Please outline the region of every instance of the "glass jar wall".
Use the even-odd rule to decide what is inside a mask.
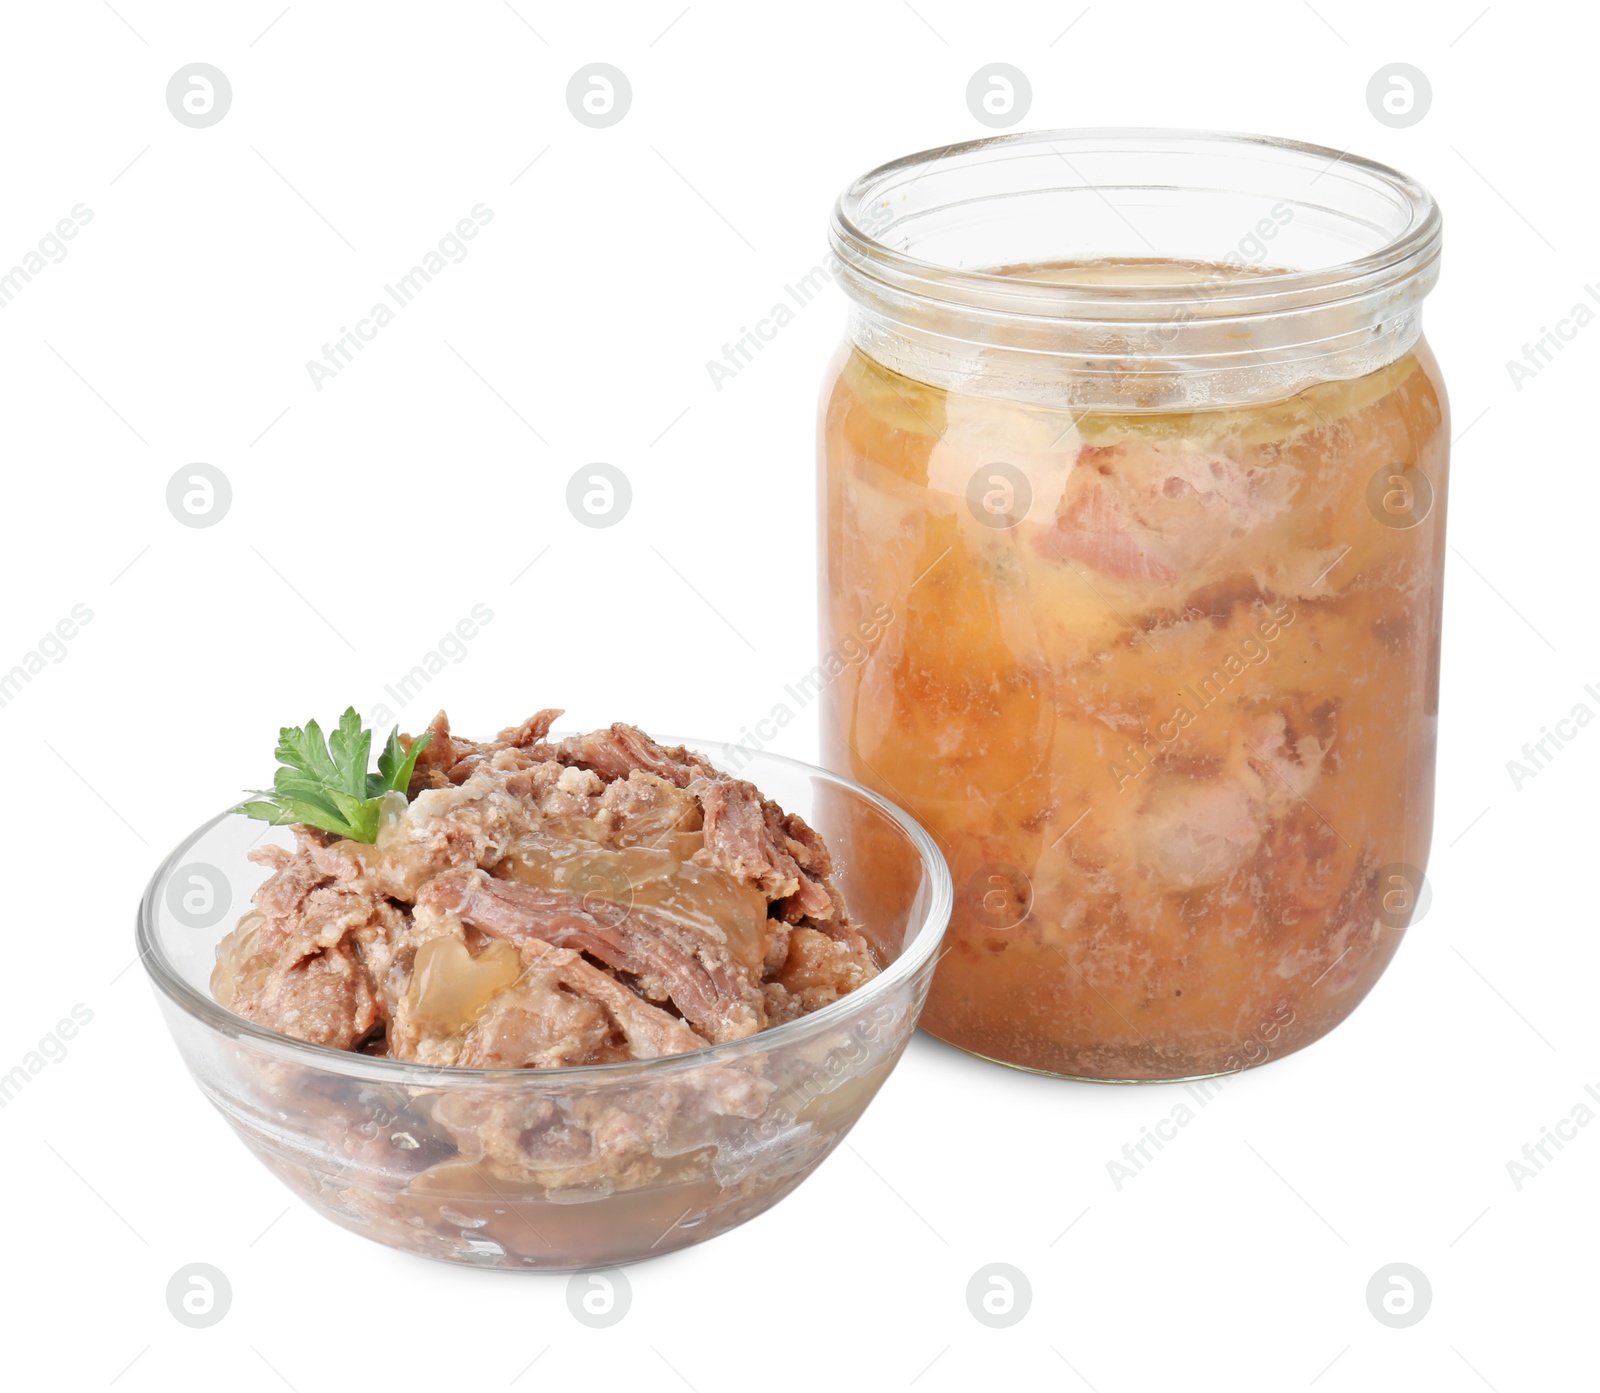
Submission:
[[[1204,1076],[1254,1065],[1314,1041],[1352,1012],[1391,958],[1421,895],[1432,821],[1448,420],[1440,374],[1420,335],[1420,303],[1436,277],[1441,218],[1427,193],[1403,175],[1334,151],[1248,137],[1133,131],[1048,133],[991,140],[910,157],[865,176],[840,198],[832,244],[852,306],[849,333],[824,386],[821,437],[823,649],[853,653],[823,695],[824,761],[904,805],[933,832],[953,869],[959,904],[922,1024],[960,1048],[1009,1064],[1083,1079],[1150,1080]]]

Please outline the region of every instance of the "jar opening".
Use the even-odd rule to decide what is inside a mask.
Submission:
[[[1044,387],[1080,404],[1163,409],[1285,396],[1310,382],[1361,375],[1403,354],[1420,333],[1419,305],[1436,278],[1443,219],[1428,192],[1404,174],[1345,152],[1260,136],[1156,130],[1079,130],[1005,136],[929,151],[882,166],[854,182],[837,202],[830,235],[842,282],[856,306],[851,332],[861,347],[914,376],[933,374],[979,392],[996,372],[1006,381],[986,389],[1037,396],[1024,379],[1044,375]],[[1116,386],[1131,367],[1143,378],[1137,402]]]

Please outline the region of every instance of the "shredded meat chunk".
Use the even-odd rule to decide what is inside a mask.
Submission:
[[[497,995],[465,1036],[455,1063],[465,1067],[553,1067],[605,1062],[631,1057],[615,1019],[602,1003],[564,984],[554,964],[540,964],[526,970],[513,987]]]
[[[703,1047],[705,1042],[681,1021],[646,1002],[609,975],[588,963],[577,953],[540,942],[523,944],[523,952],[537,962],[548,963],[559,982],[570,990],[590,997],[609,1011],[627,1042],[633,1058],[646,1059],[684,1052]]]
[[[431,739],[418,758],[409,789],[412,797],[424,789],[464,783],[481,763],[507,750],[539,750],[552,725],[563,714],[560,708],[543,709],[519,725],[501,731],[493,742],[475,742],[453,735],[446,712],[440,711],[426,729]],[[403,737],[402,743],[408,752],[414,742],[411,737]]]
[[[212,979],[213,994],[231,1010],[310,1043],[352,1050],[364,1042],[380,1021],[379,993],[360,952],[361,940],[397,930],[402,917],[372,885],[359,858],[338,846],[328,847],[317,834],[300,834],[298,851],[292,857],[281,849],[260,859],[276,871],[255,895],[255,909],[221,945]]]
[[[600,800],[600,815],[611,829],[611,840],[617,845],[661,845],[673,834],[699,832],[704,824],[700,800],[670,780],[642,769],[636,769],[608,784]]]
[[[835,904],[821,881],[832,868],[820,838],[799,817],[786,814],[747,781],[721,780],[708,787],[703,794],[705,854],[709,861],[740,880],[757,887],[772,900],[779,902],[780,917],[793,924],[805,918],[824,920],[834,917]]]
[[[380,829],[373,859],[375,872],[386,890],[398,898],[412,900],[429,877],[456,866],[494,866],[514,841],[552,818],[587,819],[597,813],[604,784],[590,772],[566,768],[551,761],[526,764],[518,750],[508,748],[484,757],[464,782],[425,790],[412,801],[404,817]]]
[[[793,931],[785,964],[777,979],[791,998],[799,998],[805,1010],[814,1010],[835,1000],[862,985],[872,975],[853,946],[813,929],[801,927]]]
[[[712,780],[721,777],[709,761],[681,746],[663,747],[635,727],[617,722],[606,730],[567,738],[560,743],[557,756],[562,762],[593,770],[608,782],[627,777],[633,770],[642,770],[668,780],[680,788],[686,788],[697,778]]]
[[[635,979],[648,999],[671,1002],[706,1039],[719,1043],[752,1034],[766,1025],[759,984],[735,962],[725,946],[641,907],[628,908],[620,923],[610,924],[585,910],[583,895],[494,879],[479,870],[449,872],[433,878],[423,889],[418,905],[455,914],[467,926],[520,943],[531,938],[580,951]]]

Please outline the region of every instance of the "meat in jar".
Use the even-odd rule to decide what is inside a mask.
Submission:
[[[1376,983],[1425,895],[1436,737],[1449,412],[1437,366],[1420,333],[1420,303],[1436,278],[1441,218],[1427,192],[1404,175],[1346,154],[1267,139],[1138,131],[1049,133],[992,140],[911,157],[866,175],[843,194],[832,225],[837,271],[851,301],[849,332],[823,387],[820,463],[822,647],[873,631],[823,692],[824,761],[907,807],[936,837],[955,875],[957,909],[922,1025],[970,1053],[1070,1077],[1125,1081],[1200,1077],[1255,1065],[1312,1042],[1345,1018]]]

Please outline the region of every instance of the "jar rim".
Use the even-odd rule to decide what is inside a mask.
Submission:
[[[858,299],[882,293],[1029,318],[1125,322],[1165,319],[1179,303],[1192,303],[1202,287],[1206,319],[1267,315],[1381,293],[1429,277],[1420,292],[1430,289],[1442,238],[1442,213],[1422,184],[1388,165],[1325,146],[1259,134],[1153,127],[1055,129],[1003,135],[932,148],[882,164],[854,180],[837,198],[830,226],[830,245],[847,272],[844,285]],[[1250,274],[1214,280],[1112,285],[1086,281],[1044,280],[942,263],[889,245],[872,226],[871,207],[939,170],[951,171],[1051,151],[1072,167],[1060,146],[1103,153],[1276,154],[1286,166],[1321,167],[1311,184],[1340,166],[1344,178],[1392,199],[1405,215],[1404,224],[1364,255],[1316,268],[1252,269]],[[1081,181],[1060,187],[1098,190],[1103,186]],[[876,283],[873,287],[851,287],[856,277]]]

